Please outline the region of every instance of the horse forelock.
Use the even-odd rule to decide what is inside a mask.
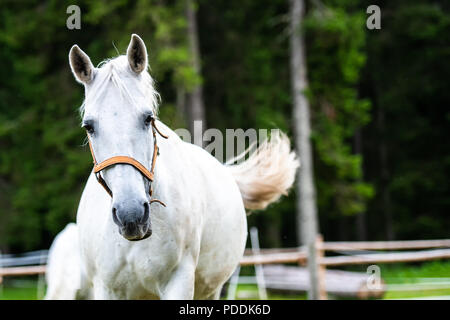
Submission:
[[[86,92],[85,98],[79,110],[82,118],[85,112],[85,108],[87,104],[95,104],[101,98],[107,87],[111,84],[118,88],[120,95],[139,110],[143,108],[136,103],[132,95],[128,89],[128,86],[124,79],[129,78],[132,71],[129,66],[127,57],[123,55],[112,59],[107,59],[99,63],[95,71],[94,80],[90,88]],[[155,117],[158,112],[158,104],[160,97],[154,86],[154,81],[147,69],[145,70],[137,76],[138,80],[138,87],[149,104]]]

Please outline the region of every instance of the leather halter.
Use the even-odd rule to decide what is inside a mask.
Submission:
[[[101,171],[111,166],[118,164],[127,164],[132,166],[136,169],[152,183],[154,179],[154,170],[156,162],[156,159],[159,154],[159,147],[157,146],[156,135],[157,132],[163,138],[167,139],[168,137],[160,132],[156,126],[155,119],[152,119],[151,122],[154,144],[153,154],[152,159],[151,169],[149,170],[143,165],[138,161],[133,158],[126,156],[116,156],[109,158],[105,160],[100,163],[97,163],[91,142],[88,135],[89,145],[94,165],[93,169],[98,182],[101,184],[108,194],[112,197],[112,191],[108,186],[106,182],[101,175]],[[159,203],[165,207],[165,203],[157,199],[151,199],[150,204],[154,202]],[[152,194],[152,186],[150,185],[149,193],[151,198]]]

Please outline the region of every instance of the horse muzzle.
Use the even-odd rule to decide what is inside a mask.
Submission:
[[[126,239],[130,241],[137,241],[145,239],[151,236],[152,232],[152,229],[150,217],[150,206],[148,202],[140,205],[133,201],[126,201],[128,202],[113,205],[112,210],[113,221],[118,226],[120,234]]]

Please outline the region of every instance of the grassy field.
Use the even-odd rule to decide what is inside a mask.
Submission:
[[[381,266],[382,277],[388,285],[397,284],[423,284],[437,282],[447,282],[444,286],[448,288],[422,290],[418,291],[388,291],[383,298],[388,299],[396,299],[420,297],[426,297],[449,296],[450,300],[450,261],[435,261],[414,265],[397,265]]]
[[[448,296],[450,300],[450,261],[435,261],[426,263],[414,264],[379,265],[382,278],[388,286],[395,285],[398,290],[399,286],[408,284],[413,285],[436,282],[437,281],[443,282],[447,281],[446,288],[431,289],[415,291],[411,291],[406,289],[401,291],[397,290],[388,290],[383,298],[386,299],[400,299],[415,298],[438,297]],[[0,289],[0,300],[36,300],[39,294],[43,296],[43,289],[38,293],[38,284],[37,277],[28,277],[26,278],[6,279]],[[237,291],[237,299],[258,299],[258,291],[255,285],[239,285]],[[284,294],[269,292],[269,299],[276,300],[301,300],[306,299],[306,294]],[[355,271],[365,272],[365,266],[351,268]]]
[[[36,286],[32,287],[23,287],[25,288],[18,287],[20,288],[14,287],[5,287],[3,288],[3,292],[0,292],[0,300],[37,300],[37,291]]]
[[[38,276],[28,276],[30,277],[12,278],[6,278],[0,286],[0,300],[36,300],[44,295],[45,291],[45,287],[41,287],[44,285],[43,279],[41,279],[41,286],[38,290],[39,285]]]

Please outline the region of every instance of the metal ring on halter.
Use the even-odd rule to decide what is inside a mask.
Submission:
[[[157,145],[156,136],[156,132],[163,138],[167,139],[168,137],[160,132],[156,126],[154,117],[151,121],[152,131],[153,136],[154,140],[154,147],[152,159],[151,169],[149,170],[143,165],[138,161],[133,158],[126,156],[115,156],[107,159],[98,164],[96,160],[92,145],[88,134],[88,140],[91,153],[93,159],[94,167],[94,173],[98,181],[112,198],[112,193],[111,189],[107,186],[106,182],[101,175],[101,171],[111,166],[118,164],[127,164],[132,166],[136,169],[152,183],[154,179],[154,170],[156,162],[156,159],[159,154],[159,149]],[[157,199],[151,199],[150,204],[156,202],[166,207],[165,203]],[[152,198],[152,187],[150,184],[149,193]]]

